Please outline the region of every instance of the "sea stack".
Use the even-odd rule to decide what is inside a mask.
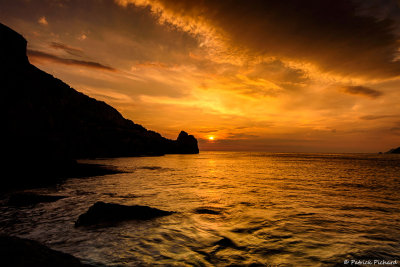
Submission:
[[[198,144],[196,138],[192,135],[187,134],[185,131],[181,131],[177,139],[177,148],[179,152],[179,153],[186,154],[195,154],[199,153]]]

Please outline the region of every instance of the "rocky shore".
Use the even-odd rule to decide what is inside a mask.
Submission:
[[[1,266],[6,267],[82,267],[89,267],[93,265],[84,264],[77,258],[71,255],[51,249],[43,245],[36,241],[12,236],[0,235],[0,250]]]
[[[199,153],[197,141],[193,136],[181,131],[176,140],[170,140],[125,118],[115,109],[104,102],[97,100],[75,90],[60,80],[30,64],[26,54],[27,41],[21,35],[4,25],[0,23],[0,85],[2,89],[0,107],[3,118],[3,139],[2,152],[6,159],[4,165],[9,176],[3,176],[0,180],[0,188],[4,188],[39,185],[53,183],[59,178],[82,176],[91,176],[103,173],[108,174],[107,169],[80,165],[76,163],[76,159],[89,158],[142,156],[158,156],[166,154],[188,154]]]

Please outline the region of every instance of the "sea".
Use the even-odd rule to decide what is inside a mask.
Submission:
[[[99,266],[357,266],[376,265],[380,262],[393,266],[400,265],[400,155],[378,154],[314,154],[292,153],[228,152],[213,152],[204,151],[196,155],[169,155],[158,157],[138,157],[86,160],[81,162],[114,166],[125,173],[93,177],[69,179],[56,186],[30,190],[34,193],[67,196],[55,202],[20,208],[0,205],[0,233],[36,240],[53,249],[72,254],[86,263]],[[73,227],[76,219],[97,201],[130,205],[143,205],[176,212],[172,215],[145,221],[132,220],[105,226]]]

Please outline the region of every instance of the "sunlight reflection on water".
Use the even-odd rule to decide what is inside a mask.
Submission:
[[[123,158],[96,160],[97,163],[113,165],[130,173],[80,179],[70,179],[56,188],[39,189],[35,192],[69,196],[54,203],[43,203],[31,208],[21,208],[1,207],[0,231],[38,240],[55,249],[70,253],[92,264],[112,266],[159,265],[191,265],[202,266],[238,264],[280,264],[284,266],[307,266],[340,264],[346,259],[400,259],[400,157],[396,155],[338,154],[288,154],[225,152],[203,152],[198,155],[169,155],[162,157]],[[127,221],[111,227],[74,228],[74,221],[96,201],[144,205],[179,212],[173,215],[149,221]],[[213,214],[198,214],[195,209],[212,210]]]

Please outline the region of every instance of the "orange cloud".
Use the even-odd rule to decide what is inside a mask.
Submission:
[[[366,6],[368,1],[321,0],[253,1],[129,0],[99,1],[95,4],[65,1],[62,8],[43,1],[5,0],[9,5],[2,5],[3,19],[22,32],[29,42],[30,59],[41,68],[87,94],[110,103],[128,118],[174,139],[177,131],[184,129],[198,137],[202,149],[214,149],[288,151],[382,151],[392,143],[398,142],[398,120],[394,110],[398,105],[399,71],[398,38],[399,28],[394,19],[400,9],[392,8],[384,1],[373,11]],[[51,27],[44,27],[36,21],[44,13]],[[206,139],[211,135],[216,137],[212,143]],[[111,62],[109,67],[103,62]]]
[[[48,25],[48,21],[47,21],[46,17],[43,16],[38,19],[38,23],[44,26],[47,26]]]
[[[207,0],[203,1],[179,0],[172,1],[162,0],[115,0],[119,4],[125,6],[131,4],[150,7],[160,23],[170,23],[183,30],[199,38],[202,46],[206,46],[215,60],[222,56],[233,64],[243,62],[243,56],[247,61],[250,56],[272,57],[280,59],[314,64],[319,71],[328,73],[332,72],[345,76],[351,76],[367,78],[388,78],[400,76],[400,63],[395,60],[398,53],[398,38],[393,32],[393,22],[388,19],[377,19],[370,16],[359,16],[357,6],[350,1],[340,0],[321,1],[317,0],[303,1],[299,0],[279,1],[265,1],[261,0],[232,2]]]

